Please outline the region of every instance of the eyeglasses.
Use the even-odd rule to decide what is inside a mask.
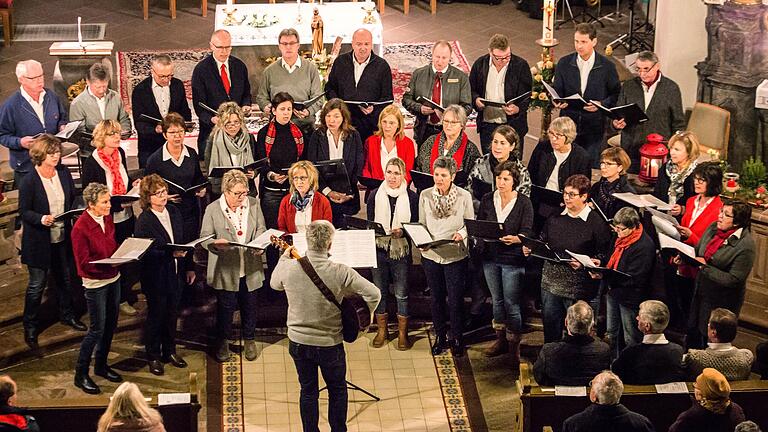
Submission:
[[[169,79],[174,77],[174,75],[173,73],[164,75],[158,74],[159,73],[153,71],[153,72],[159,80],[160,79]]]
[[[658,63],[652,63],[654,64],[647,68],[637,68],[637,72],[640,74],[644,74],[649,72],[654,69],[657,64]]]
[[[501,57],[494,55],[492,55],[493,59],[497,61],[506,61],[510,59],[511,59],[511,54]]]
[[[225,127],[231,127],[229,126],[235,127],[239,127],[243,124],[238,120],[236,121],[232,121],[225,123]]]
[[[289,47],[294,46],[299,44],[299,42],[295,42],[295,41],[293,42],[279,42],[279,45],[285,47]]]
[[[733,214],[726,214],[724,210],[722,208],[719,212],[720,215],[726,218],[733,218]]]
[[[617,232],[621,232],[626,230],[629,228],[618,225],[612,225],[613,230]]]
[[[443,120],[443,124],[452,125],[459,125],[462,123],[459,121]]]
[[[166,135],[182,135],[186,132],[183,129],[181,130],[170,130],[166,131]]]
[[[600,163],[600,167],[607,166],[618,166],[619,164],[614,162],[606,161],[601,161]]]
[[[167,189],[163,188],[164,189],[161,189],[152,194],[152,196],[153,196],[161,197],[169,195]]]
[[[548,131],[547,133],[550,138],[563,138],[566,136],[563,134],[552,131]]]
[[[248,193],[247,189],[246,191],[242,191],[238,192],[230,191],[228,193],[237,198],[240,198],[244,196]]]
[[[40,74],[42,75],[34,76],[35,77],[24,76],[25,79],[30,80],[35,80],[42,79],[44,78],[44,74]]]
[[[111,136],[118,135],[122,132],[118,131],[110,131],[105,133],[105,136]]]
[[[694,177],[694,182],[702,183],[706,183],[706,180],[704,178],[700,177]]]
[[[232,46],[219,46],[212,43],[211,44],[215,49],[226,50],[231,50],[232,48]]]
[[[294,176],[293,179],[293,181],[298,181],[305,182],[309,180],[309,177],[307,176]]]
[[[563,197],[566,198],[573,199],[577,197],[582,195],[582,194],[570,192],[563,192]]]

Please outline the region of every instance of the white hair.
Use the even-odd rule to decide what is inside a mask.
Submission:
[[[591,388],[594,392],[598,404],[609,405],[614,405],[618,403],[623,393],[624,388],[623,383],[617,375],[610,371],[606,370],[597,375],[592,381]]]
[[[306,229],[306,237],[308,249],[320,252],[326,252],[330,249],[335,232],[335,228],[333,227],[332,223],[326,220],[316,220],[309,224]]]
[[[42,64],[35,60],[31,59],[29,60],[24,60],[17,63],[15,71],[15,74],[18,80],[19,79],[27,74],[28,66],[31,65],[39,65],[42,69]]]
[[[567,330],[574,335],[586,335],[591,331],[593,324],[593,310],[586,302],[579,300],[567,309],[566,322]]]
[[[640,303],[638,315],[641,322],[650,324],[652,333],[657,334],[663,333],[669,322],[670,315],[668,307],[663,302],[656,300],[648,300]]]

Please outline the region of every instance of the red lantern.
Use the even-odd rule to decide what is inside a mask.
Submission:
[[[646,183],[655,184],[658,178],[659,171],[667,158],[668,150],[664,142],[664,137],[653,132],[646,137],[647,142],[641,146],[639,150],[640,156],[640,164],[639,179]]]

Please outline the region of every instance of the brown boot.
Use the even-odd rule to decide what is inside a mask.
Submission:
[[[495,330],[496,335],[496,339],[491,346],[484,350],[484,355],[488,357],[494,357],[508,352],[508,343],[506,337],[506,331],[503,329],[499,330]]]
[[[375,317],[378,329],[377,328],[377,333],[372,342],[372,347],[379,348],[385,345],[387,342],[388,333],[387,331],[388,313],[382,314],[375,314]]]
[[[506,335],[509,347],[509,351],[512,355],[511,356],[511,361],[514,368],[519,368],[520,360],[520,352],[521,334],[517,333],[507,333]]]
[[[411,344],[408,337],[408,317],[397,314],[398,326],[398,334],[397,349],[401,351],[407,350],[411,348]]]

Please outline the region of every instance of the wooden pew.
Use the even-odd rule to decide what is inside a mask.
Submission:
[[[96,431],[98,420],[107,408],[111,395],[103,395],[97,398],[90,397],[84,398],[52,399],[28,406],[30,413],[36,419],[41,431]],[[197,378],[197,373],[190,373],[189,383],[190,403],[158,406],[157,396],[152,396],[150,406],[157,409],[163,417],[166,432],[198,432],[198,413],[200,408]]]
[[[559,432],[565,419],[584,410],[591,403],[588,397],[573,397],[555,396],[554,391],[543,391],[533,378],[531,364],[520,363],[520,377],[516,383],[520,398],[518,415],[514,429],[515,432],[538,432],[549,426],[553,432]],[[658,394],[654,386],[650,385],[638,386],[626,385],[620,402],[628,408],[649,418],[657,430],[666,431],[680,413],[691,407],[693,395],[693,382],[687,383],[689,394]],[[768,381],[753,380],[731,382],[731,399],[743,408],[746,418],[760,424],[768,424]]]

